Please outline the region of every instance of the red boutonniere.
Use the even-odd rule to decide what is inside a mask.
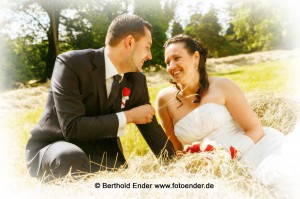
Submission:
[[[124,87],[122,91],[122,100],[121,107],[122,109],[125,108],[125,105],[127,99],[128,101],[131,91],[129,88],[125,87]]]
[[[206,138],[200,142],[195,142],[191,144],[193,145],[187,145],[185,146],[183,151],[179,153],[179,156],[189,153],[200,153],[204,152],[213,153],[217,153],[225,157],[227,157],[230,159],[236,159],[237,153],[238,151],[232,146],[229,147],[229,149],[225,149],[220,145],[215,142],[210,140]]]

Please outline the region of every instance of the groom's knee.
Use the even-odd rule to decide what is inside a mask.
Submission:
[[[80,172],[89,172],[89,161],[87,155],[77,146],[71,143],[61,141],[54,143],[50,146],[49,147],[45,153],[42,162],[42,170],[45,175],[51,176],[55,178],[57,178],[65,176],[70,172],[73,174]]]

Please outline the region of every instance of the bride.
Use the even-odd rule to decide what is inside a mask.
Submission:
[[[299,165],[296,165],[300,158],[300,152],[294,148],[298,144],[296,140],[299,140],[300,128],[286,136],[272,128],[262,127],[256,115],[250,107],[241,89],[233,82],[225,78],[208,76],[205,66],[206,63],[207,51],[203,44],[186,35],[178,35],[166,41],[164,46],[165,50],[165,61],[168,73],[173,77],[171,81],[174,85],[161,90],[157,97],[158,113],[161,119],[161,123],[167,135],[174,145],[175,150],[182,150],[184,145],[189,145],[207,138],[228,147],[233,146],[237,151],[237,159],[244,162],[251,167],[255,169],[258,177],[265,183],[272,183],[284,194],[288,193],[292,196],[297,193],[294,191],[299,188],[299,169]]]

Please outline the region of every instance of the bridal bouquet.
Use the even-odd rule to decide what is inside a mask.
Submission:
[[[218,144],[217,143],[206,138],[203,141],[199,142],[195,142],[191,144],[193,145],[186,145],[185,144],[183,152],[178,154],[181,155],[189,153],[219,153],[224,155],[222,156],[228,156],[232,158],[230,159],[235,159],[237,156],[237,151],[234,147],[230,146],[229,148],[224,148],[222,145]],[[224,153],[225,151],[225,155]]]

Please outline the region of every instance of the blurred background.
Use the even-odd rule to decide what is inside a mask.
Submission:
[[[275,50],[291,50],[300,47],[300,28],[298,20],[300,19],[299,10],[299,1],[293,0],[198,0],[86,0],[1,0],[0,7],[0,91],[41,82],[46,82],[51,76],[56,56],[61,53],[70,50],[90,48],[99,48],[103,46],[107,29],[113,18],[123,13],[135,13],[148,21],[154,26],[152,51],[153,59],[145,64],[144,70],[152,69],[157,70],[165,67],[164,63],[162,46],[167,38],[180,33],[184,33],[203,41],[209,49],[211,59],[215,58],[253,52]]]

